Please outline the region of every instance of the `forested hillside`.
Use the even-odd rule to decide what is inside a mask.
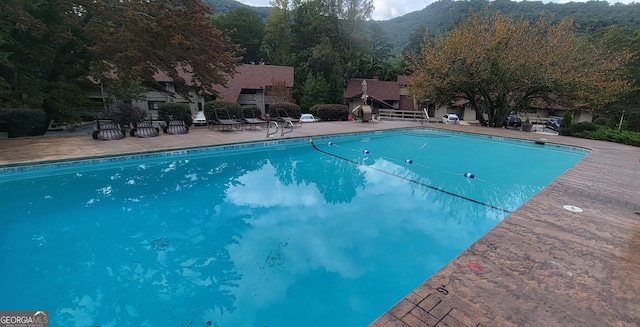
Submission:
[[[417,28],[428,29],[430,33],[435,34],[450,30],[465,16],[472,12],[476,12],[486,10],[490,12],[498,12],[518,19],[535,20],[542,15],[549,17],[555,22],[568,17],[574,20],[580,31],[590,32],[603,27],[615,25],[619,27],[627,27],[631,29],[640,29],[640,3],[626,5],[618,3],[610,4],[605,1],[572,2],[563,4],[553,3],[544,3],[540,1],[524,1],[498,0],[494,1],[478,0],[464,1],[442,0],[429,5],[420,11],[413,12],[390,20],[380,21],[368,21],[367,25],[377,24],[386,34],[389,38],[393,47],[392,53],[400,53],[409,42],[410,33]],[[223,14],[245,5],[235,0],[202,0],[213,8],[217,14]],[[246,6],[255,10],[261,18],[266,19],[270,12],[270,7],[258,7]]]
[[[438,34],[452,29],[461,19],[472,11],[476,12],[486,10],[490,12],[498,12],[518,19],[535,20],[543,15],[550,18],[555,22],[568,17],[574,20],[580,31],[591,32],[603,27],[615,25],[619,27],[627,27],[635,30],[640,28],[640,3],[625,5],[620,3],[611,5],[604,1],[572,2],[564,4],[552,3],[545,4],[540,1],[524,1],[518,2],[507,0],[486,1],[482,0],[463,1],[441,0],[430,5],[419,11],[386,21],[375,22],[384,30],[391,41],[396,53],[402,50],[409,42],[409,32],[421,27],[428,29],[431,34]]]
[[[224,14],[230,11],[239,7],[249,7],[255,10],[262,19],[266,19],[268,16],[270,11],[270,7],[258,7],[250,6],[246,5],[234,0],[201,0],[207,4],[212,8],[213,8],[216,14]]]

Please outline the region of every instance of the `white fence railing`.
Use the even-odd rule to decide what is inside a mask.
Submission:
[[[379,109],[380,118],[384,118],[396,120],[410,120],[415,121],[426,120],[427,118],[422,111],[415,111],[411,110],[409,111],[405,110],[383,109]]]

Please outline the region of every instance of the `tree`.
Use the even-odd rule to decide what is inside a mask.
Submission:
[[[74,23],[79,19],[69,11],[73,8],[69,2],[63,0],[51,1],[19,0],[5,0],[0,7],[0,54],[4,54],[0,60],[0,103],[6,107],[40,108],[45,110],[47,122],[53,119],[60,121],[76,119],[75,109],[84,103],[85,99],[78,85],[82,77],[87,75],[89,64],[91,57],[87,48],[87,38],[82,30]]]
[[[239,63],[238,54],[241,50],[211,24],[208,16],[212,14],[211,10],[199,0],[118,1],[87,1],[80,16],[85,23],[84,28],[90,32],[92,42],[91,53],[100,61],[94,61],[92,74],[102,81],[124,80],[143,81],[147,87],[166,92],[165,86],[155,81],[154,74],[163,73],[172,79],[178,93],[186,96],[190,90],[205,93],[215,93],[212,87],[216,84],[225,84],[228,76],[233,76]]]
[[[370,19],[374,9],[373,0],[343,0],[338,2],[337,8],[338,12],[338,17],[342,23],[344,31],[346,32],[348,42],[347,45],[347,50],[352,50],[354,41],[355,42],[364,35],[362,24],[368,19]]]
[[[106,87],[142,82],[145,86],[166,92],[164,86],[154,80],[157,73],[167,74],[175,83],[178,92],[185,95],[191,90],[202,92],[213,92],[213,84],[225,84],[228,75],[233,75],[238,64],[238,48],[213,27],[207,17],[211,14],[210,9],[198,0],[167,0],[145,1],[121,0],[4,0],[0,9],[0,53],[10,53],[5,61],[0,60],[0,73],[5,83],[0,82],[0,99],[4,105],[33,107],[45,109],[49,119],[72,116],[85,99],[80,87],[90,79],[98,80]]]
[[[278,80],[272,79],[271,82],[271,86],[268,87],[267,94],[272,100],[274,102],[280,103],[281,102],[288,102],[292,103],[294,102],[292,94],[292,90],[288,87],[286,81],[282,80]]]
[[[633,59],[626,65],[625,69],[634,81],[634,88],[627,93],[621,96],[615,101],[606,105],[604,111],[599,114],[604,116],[617,123],[623,118],[625,122],[622,126],[626,126],[630,130],[640,132],[640,109],[638,105],[640,102],[640,59],[637,54],[640,54],[640,31],[627,28],[614,27],[599,30],[591,36],[594,40],[608,49],[614,49],[617,51],[629,51],[634,54]]]
[[[245,6],[241,6],[228,12],[226,14],[214,16],[212,20],[214,26],[229,36],[232,41],[244,49],[244,60],[246,64],[252,62],[256,63],[261,61],[264,55],[261,51],[262,42],[264,35],[264,31],[265,27],[262,19],[255,10]]]
[[[289,0],[272,0],[270,3],[272,7],[269,15],[266,20],[265,27],[264,42],[266,47],[267,59],[270,63],[277,65],[287,65],[292,63],[290,50],[292,45],[290,26],[290,22],[291,16],[289,8]]]
[[[324,104],[331,103],[330,94],[329,85],[322,75],[316,78],[312,73],[309,73],[304,84],[303,93],[300,102],[303,110],[309,110],[313,105],[320,104]]]
[[[374,23],[375,24],[370,25],[369,35],[370,45],[370,54],[371,70],[373,75],[381,77],[384,76],[383,79],[385,79],[387,74],[391,69],[390,59],[393,47],[390,42],[390,40],[385,31],[379,25]]]
[[[537,22],[519,21],[500,15],[488,15],[474,14],[464,20],[453,32],[436,38],[432,43],[424,44],[420,54],[412,60],[414,72],[410,82],[410,90],[419,100],[443,105],[459,99],[466,99],[476,112],[476,116],[484,123],[482,113],[487,113],[489,126],[499,127],[511,110],[525,110],[535,101],[547,105],[558,104],[570,108],[578,104],[592,110],[598,110],[631,87],[620,68],[630,59],[628,53],[614,53],[578,38],[573,31],[573,24],[566,20],[553,26],[548,19],[540,18]]]
[[[420,54],[421,48],[423,43],[431,43],[433,38],[426,26],[420,24],[414,28],[411,32],[408,37],[408,42],[405,46],[402,51],[402,56],[403,60],[401,65],[403,70],[406,74],[410,74],[411,67],[410,63],[412,58]]]

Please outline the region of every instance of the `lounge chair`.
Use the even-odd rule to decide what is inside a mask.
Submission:
[[[189,129],[186,125],[183,120],[178,120],[170,119],[165,122],[166,124],[163,128],[163,132],[167,134],[184,134],[188,133]]]
[[[133,127],[130,132],[130,136],[145,137],[154,137],[159,135],[159,128],[153,126],[152,119],[133,123]]]
[[[234,127],[238,129],[243,125],[244,122],[233,119],[227,108],[217,108],[213,110],[215,117],[213,121],[213,127],[218,126],[222,128],[223,131],[226,127],[230,130]]]
[[[294,125],[297,123],[301,125],[301,124],[300,120],[292,117],[287,113],[285,109],[282,109],[278,108],[277,110],[276,108],[276,113],[277,117],[274,119],[277,121],[283,122],[285,123],[290,122],[294,124]]]
[[[253,110],[249,110],[246,114],[243,110],[242,113],[243,116],[241,120],[251,128],[251,126],[265,126],[268,122],[260,118],[260,111],[251,109]]]
[[[96,120],[95,130],[92,134],[93,139],[110,140],[115,140],[124,138],[126,136],[126,132],[124,128],[123,128],[118,124],[111,121],[106,121]]]

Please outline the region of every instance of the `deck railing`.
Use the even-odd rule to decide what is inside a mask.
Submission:
[[[410,120],[415,121],[426,120],[427,117],[425,117],[422,111],[405,110],[383,109],[379,109],[380,118],[384,118],[396,120]]]

